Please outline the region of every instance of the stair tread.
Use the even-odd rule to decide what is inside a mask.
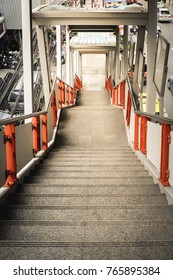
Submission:
[[[123,222],[119,223],[115,222],[109,224],[107,223],[103,224],[103,222],[84,223],[84,225],[72,223],[67,222],[61,222],[57,225],[53,222],[48,225],[44,222],[40,222],[40,224],[35,220],[32,225],[29,220],[28,223],[24,224],[16,222],[15,223],[1,224],[0,235],[0,240],[9,239],[18,240],[23,239],[23,241],[33,241],[33,239],[36,241],[46,241],[75,242],[80,242],[84,241],[91,242],[123,242],[146,241],[156,241],[169,240],[173,241],[173,223],[165,223],[163,227],[158,221],[158,223],[152,224],[142,223],[138,225],[139,221],[135,223],[130,222],[126,224]]]

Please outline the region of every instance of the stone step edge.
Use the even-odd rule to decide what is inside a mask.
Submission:
[[[9,241],[5,240],[1,240],[0,243],[0,247],[47,247],[75,247],[86,247],[84,248],[91,247],[89,248],[98,247],[147,247],[168,247],[173,246],[173,241],[161,241],[163,240],[157,241],[149,241],[121,242],[67,242],[45,241],[41,242],[35,241],[16,241],[11,240]]]
[[[120,198],[129,197],[139,197],[140,199],[141,195],[143,197],[166,197],[164,193],[158,193],[144,194],[146,193],[138,194],[103,194],[49,194],[43,193],[39,194],[25,193],[13,193],[15,194],[10,194],[11,197],[28,197],[26,196],[33,197],[58,197],[84,197],[82,198],[88,197],[92,198],[97,197],[95,198],[104,197],[116,197]]]
[[[105,210],[114,210],[118,209],[128,210],[132,209],[136,210],[138,209],[149,210],[153,209],[173,211],[173,205],[164,204],[144,205],[126,205],[102,206],[89,206],[89,209],[88,206],[62,206],[42,205],[33,205],[17,204],[19,205],[13,204],[9,204],[4,207],[2,206],[4,210],[16,209],[20,209],[39,210],[43,210],[41,211],[48,210],[57,210],[61,211],[66,210],[81,210],[79,211],[86,210],[100,210],[98,211]]]
[[[45,227],[54,226],[60,227],[64,226],[71,227],[96,226],[112,226],[116,225],[121,226],[119,225],[128,226],[133,226],[135,225],[139,227],[140,226],[147,226],[152,227],[158,225],[162,225],[167,226],[165,225],[173,226],[173,218],[171,219],[157,219],[151,220],[147,219],[141,220],[143,219],[134,220],[130,219],[126,220],[98,220],[100,221],[92,220],[75,220],[71,221],[67,220],[24,220],[10,219],[6,219],[0,220],[0,225],[2,226],[6,226],[10,225],[11,226],[15,225],[22,226],[47,226]],[[165,231],[167,230],[165,227]]]

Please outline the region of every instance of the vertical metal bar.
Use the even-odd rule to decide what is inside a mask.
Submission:
[[[40,119],[38,115],[37,117],[33,117],[32,120],[32,125],[33,141],[33,154],[35,155],[40,149]]]
[[[42,136],[43,150],[47,150],[48,146],[48,136],[47,121],[47,114],[43,114],[42,117]]]
[[[146,155],[147,151],[146,147],[147,143],[147,118],[142,116],[141,119],[140,134],[140,151],[144,154]]]
[[[62,72],[61,57],[61,46],[62,48],[61,43],[61,27],[62,26],[58,25],[56,27],[56,57],[57,67],[56,69],[57,77],[59,77],[61,80],[62,76]]]
[[[171,129],[170,125],[166,124],[162,124],[162,131],[161,154],[160,174],[160,178],[159,179],[163,186],[169,186],[169,152],[169,148],[171,137],[170,135]]]
[[[59,91],[58,89],[59,97],[59,108],[62,108],[62,83],[63,82],[59,81],[58,85]]]
[[[17,179],[16,176],[17,172],[16,159],[16,154],[15,135],[15,128],[14,124],[8,124],[5,126],[4,133],[4,139],[6,147],[6,182],[4,186],[10,186],[14,184]]]
[[[125,108],[125,81],[124,81],[120,83],[120,103],[122,106],[124,110]]]
[[[140,116],[136,114],[135,115],[135,120],[134,135],[134,150],[139,150],[139,122]]]
[[[111,94],[112,100],[112,105],[116,104],[115,103],[115,88],[112,88]]]
[[[132,104],[131,106],[131,100],[130,93],[128,93],[127,107],[126,114],[126,121],[128,128],[130,125],[130,120],[131,112],[131,108]]]
[[[57,121],[57,108],[56,104],[55,91],[52,96],[52,103],[51,104],[52,108],[53,120],[53,124],[55,128]]]
[[[23,54],[23,58],[24,88],[24,110],[25,114],[29,114],[33,112],[34,108],[34,104],[33,99],[34,101],[33,94],[33,61],[32,40],[32,1],[28,0],[22,0],[21,2],[22,16],[22,43],[23,45],[22,50]]]
[[[155,114],[155,91],[156,93],[155,87],[153,82],[155,55],[156,51],[157,35],[157,0],[151,0],[153,1],[148,1],[148,25],[147,44],[147,93],[148,91],[147,100],[147,105],[146,107],[147,113],[154,114]]]
[[[43,86],[45,98],[45,106],[47,107],[49,102],[50,94],[50,81],[48,65],[46,51],[45,36],[44,32],[44,28],[39,26],[36,26],[38,42],[39,52],[40,58],[41,70],[43,82]]]

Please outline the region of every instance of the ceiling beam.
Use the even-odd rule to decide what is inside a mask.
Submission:
[[[99,11],[92,9],[86,11],[81,9],[70,11],[72,10],[61,10],[50,8],[44,7],[38,10],[33,10],[32,17],[34,25],[62,25],[87,26],[102,26],[106,27],[118,25],[148,25],[148,12],[130,12],[123,10],[116,11],[114,10],[103,10]]]

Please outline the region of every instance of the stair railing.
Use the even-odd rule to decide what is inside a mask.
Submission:
[[[13,186],[20,179],[24,177],[31,167],[38,163],[38,162],[52,145],[53,145],[58,127],[61,110],[65,107],[75,105],[77,90],[81,89],[82,84],[78,76],[76,74],[73,88],[69,85],[57,77],[55,79],[50,96],[49,104],[46,110],[4,120],[0,120],[0,148],[1,152],[0,165],[0,186],[9,187]],[[23,123],[22,125],[18,125],[19,123]],[[24,123],[26,119],[26,123]]]
[[[111,104],[114,105],[121,106],[124,111],[124,116],[127,130],[130,143],[136,152],[137,150],[148,162],[148,166],[151,164],[156,172],[154,175],[158,174],[158,179],[162,186],[166,187],[171,185],[171,195],[173,199],[173,168],[171,168],[173,161],[173,143],[171,143],[171,139],[173,136],[172,125],[173,127],[173,120],[168,118],[161,117],[158,115],[154,115],[143,112],[138,110],[137,102],[134,96],[130,81],[128,77],[115,87],[111,87],[111,78],[108,79],[106,83],[106,88],[109,89],[111,98]]]

